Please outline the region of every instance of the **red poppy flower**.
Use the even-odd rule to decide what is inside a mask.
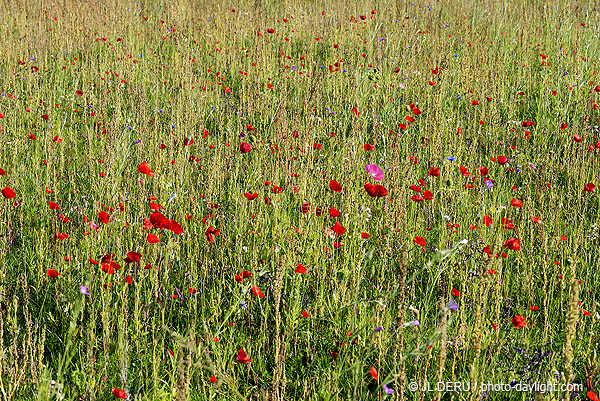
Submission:
[[[306,273],[306,269],[302,264],[298,263],[297,266],[296,270],[295,268],[295,273],[304,274]]]
[[[170,220],[168,219],[163,215],[159,212],[155,212],[151,214],[150,219],[150,223],[156,228],[168,228],[169,224],[170,224]]]
[[[371,366],[369,372],[373,378],[374,380],[378,381],[378,373],[375,367],[373,366]]]
[[[239,283],[243,283],[244,279],[249,278],[253,276],[253,273],[251,273],[247,271],[243,271],[239,274],[234,276],[235,281]]]
[[[246,353],[243,348],[241,348],[238,353],[236,357],[237,361],[243,364],[251,363],[252,361],[253,360],[248,358]]]
[[[103,261],[102,266],[102,271],[107,274],[115,274],[115,268],[109,263],[104,263]]]
[[[341,216],[341,213],[339,211],[332,207],[330,207],[329,213],[331,217],[337,217]]]
[[[154,173],[150,168],[147,162],[143,161],[138,167],[138,172],[148,175],[148,176],[153,177],[154,175]]]
[[[525,318],[522,316],[516,315],[518,316],[514,316],[512,320],[512,323],[515,328],[521,328],[526,327],[527,323]]]
[[[59,272],[53,269],[47,269],[47,273],[48,277],[53,278],[55,278],[59,276]]]
[[[152,210],[160,210],[165,208],[161,205],[153,202],[149,202],[149,208]]]
[[[302,311],[302,316],[305,318],[307,318],[311,315],[305,310]]]
[[[374,149],[374,146],[370,144],[364,144],[364,147],[365,151],[370,151]]]
[[[8,199],[12,199],[16,197],[16,193],[15,192],[12,188],[6,187],[2,189],[2,193],[4,197]]]
[[[175,234],[177,235],[181,235],[183,232],[181,225],[174,220],[170,220],[168,225],[166,228],[171,231]]]
[[[215,241],[213,236],[217,236],[220,234],[220,230],[215,230],[214,227],[210,226],[205,232],[205,235],[209,243]]]
[[[517,238],[510,238],[504,242],[504,246],[505,248],[513,250],[518,251],[521,249],[521,244],[519,239]]]
[[[583,190],[583,191],[588,192],[594,192],[596,185],[592,183],[587,183],[589,184],[586,184]]]
[[[50,210],[60,210],[60,208],[58,204],[52,201],[49,201],[48,203]]]
[[[489,227],[493,222],[491,217],[486,214],[483,218],[483,222],[486,227]]]
[[[516,199],[512,199],[511,202],[511,206],[513,207],[517,207],[519,208],[523,206],[523,201]]]
[[[440,170],[433,167],[431,167],[429,172],[428,173],[429,176],[433,176],[438,177],[440,176]]]
[[[127,395],[125,391],[121,389],[117,388],[113,388],[112,390],[112,394],[113,394],[115,398],[122,399],[127,399]]]
[[[497,162],[501,165],[502,165],[506,164],[507,160],[507,157],[505,156],[498,156],[497,158]]]
[[[140,253],[132,251],[128,252],[127,256],[131,261],[140,262],[142,256]]]
[[[369,234],[365,232],[361,232],[361,238],[366,239],[367,239],[371,236]]]
[[[252,146],[248,143],[244,142],[241,142],[240,145],[240,152],[243,153],[247,153],[251,151],[252,150]]]
[[[154,244],[162,241],[154,234],[150,234],[152,233],[148,234],[147,241],[152,244]]]
[[[252,285],[251,290],[254,296],[256,296],[260,298],[264,298],[264,295],[259,287],[255,286],[253,286]]]
[[[383,197],[387,195],[388,193],[387,189],[383,186],[379,184],[375,184],[375,185],[368,183],[364,185],[364,187],[370,197]]]
[[[120,270],[121,266],[111,259],[113,255],[109,254],[108,254],[103,257],[101,261],[102,265],[102,270],[110,274],[113,274],[115,270]]]
[[[336,222],[334,226],[330,229],[339,235],[343,235],[346,231],[346,228],[342,226],[339,222]]]
[[[414,240],[412,241],[419,245],[423,247],[426,247],[426,242],[424,238],[420,236],[416,236]]]
[[[109,222],[109,217],[110,217],[108,213],[104,211],[100,211],[98,214],[98,217],[101,222],[105,224],[108,224]]]
[[[329,184],[329,188],[334,192],[341,192],[342,190],[342,188],[340,184],[335,180],[330,180]]]
[[[258,194],[257,193],[251,194],[248,192],[247,192],[243,195],[249,200],[253,200],[257,198],[258,196]]]

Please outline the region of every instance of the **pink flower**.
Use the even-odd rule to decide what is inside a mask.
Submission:
[[[366,171],[372,176],[374,180],[379,181],[383,179],[384,174],[382,170],[375,164],[370,164],[366,166]]]

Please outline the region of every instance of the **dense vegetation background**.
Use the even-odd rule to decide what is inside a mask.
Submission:
[[[598,182],[600,71],[599,6],[598,2],[485,1],[451,2],[187,2],[1,2],[0,7],[0,189],[0,397],[4,400],[207,399],[555,399],[565,396],[596,400],[598,380]],[[569,393],[485,392],[473,385],[468,392],[415,392],[411,386],[440,381],[471,383],[574,383],[582,386]]]

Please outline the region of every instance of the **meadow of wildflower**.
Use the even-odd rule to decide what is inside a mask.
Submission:
[[[600,3],[596,1],[306,1],[14,1],[0,2],[0,400],[9,400],[597,400],[600,393],[598,266],[600,262],[599,224],[600,84]],[[541,383],[557,385],[552,391],[521,389]]]

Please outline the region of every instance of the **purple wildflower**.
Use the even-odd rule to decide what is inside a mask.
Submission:
[[[382,386],[385,393],[389,395],[393,395],[394,394],[394,390],[390,387],[389,388],[386,384],[382,384],[384,385]]]
[[[455,311],[458,309],[458,304],[452,299],[451,298],[450,302],[447,307],[448,310]]]

